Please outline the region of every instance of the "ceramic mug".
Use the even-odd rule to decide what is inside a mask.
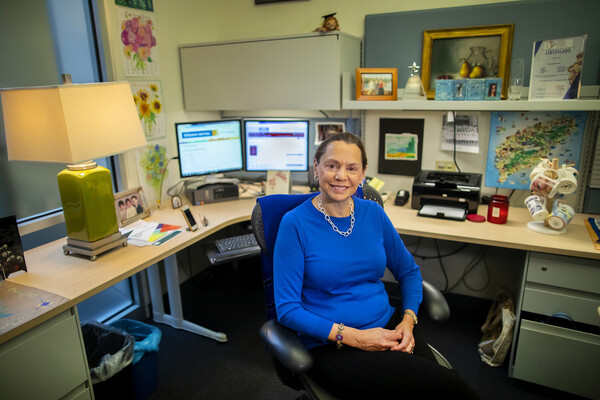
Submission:
[[[537,221],[541,221],[545,220],[549,213],[545,205],[545,198],[536,195],[532,195],[527,197],[524,202],[528,209],[533,219]]]
[[[565,202],[557,199],[554,203],[552,212],[546,219],[546,223],[552,228],[558,230],[562,230],[566,228],[566,227],[574,217],[575,213],[574,209]]]
[[[542,174],[537,174],[532,180],[530,186],[530,190],[536,195],[543,197],[552,197],[556,193],[557,185],[558,181],[550,178]]]
[[[575,193],[577,186],[577,170],[571,167],[566,167],[564,166],[558,170],[559,174],[557,192],[561,194],[566,194]]]

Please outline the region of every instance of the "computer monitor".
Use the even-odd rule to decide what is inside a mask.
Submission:
[[[309,121],[305,120],[264,119],[260,120],[244,119],[245,141],[246,171],[262,171],[275,170],[308,171],[308,151]]]
[[[216,121],[207,121],[183,123],[175,123],[180,172],[182,178],[232,171],[243,170],[243,152],[241,128],[241,120],[218,120]]]

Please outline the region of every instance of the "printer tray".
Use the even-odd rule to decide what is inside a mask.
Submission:
[[[448,205],[434,204],[426,204],[421,206],[419,210],[417,215],[427,217],[452,220],[463,221],[466,219],[467,211],[465,207],[452,206]]]

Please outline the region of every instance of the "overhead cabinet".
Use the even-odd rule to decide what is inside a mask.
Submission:
[[[339,32],[325,34],[313,33],[302,35],[272,38],[183,45],[179,48],[185,110],[341,110],[342,75],[346,72],[350,77],[360,65],[361,39]]]

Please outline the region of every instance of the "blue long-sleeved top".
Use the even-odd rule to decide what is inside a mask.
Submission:
[[[422,280],[419,268],[401,240],[391,222],[381,207],[375,201],[355,199],[355,223],[353,231],[348,237],[344,237],[334,231],[321,212],[314,207],[310,199],[286,214],[281,222],[275,245],[273,267],[275,303],[279,322],[297,332],[308,349],[326,342],[333,324],[342,322],[347,326],[362,329],[385,326],[394,311],[381,280],[387,266],[400,284],[404,309],[417,311],[422,299]],[[342,218],[330,217],[340,231],[346,231],[350,225],[350,217]]]

